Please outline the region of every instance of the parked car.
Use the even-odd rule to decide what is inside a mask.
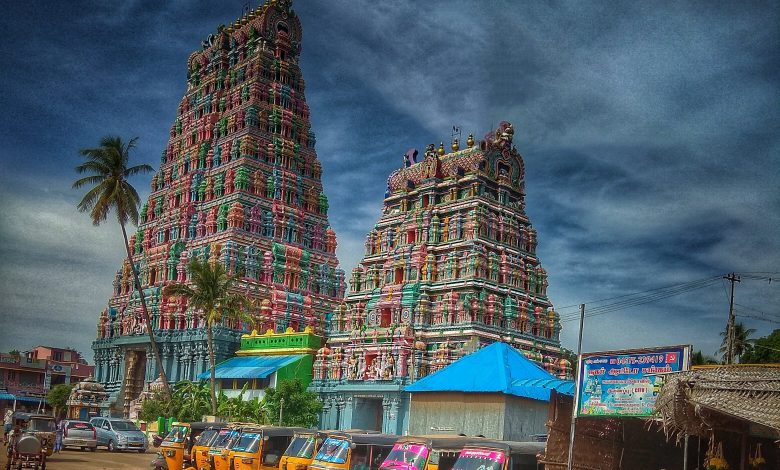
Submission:
[[[146,452],[148,442],[145,434],[130,420],[96,417],[91,419],[90,423],[95,427],[97,436],[97,446],[106,446],[109,451],[113,452],[117,450],[136,450],[142,453]]]
[[[97,432],[94,426],[89,422],[73,420],[66,420],[63,424],[63,431],[62,448],[73,447],[79,447],[83,450],[95,451],[97,447]]]

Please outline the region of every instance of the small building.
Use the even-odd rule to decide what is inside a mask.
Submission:
[[[296,332],[290,327],[283,333],[274,333],[271,329],[261,335],[254,331],[241,337],[241,344],[236,356],[216,365],[215,372],[219,390],[229,397],[239,396],[246,385],[243,397],[244,400],[262,399],[267,388],[274,388],[281,379],[299,379],[305,389],[312,381],[312,368],[315,354],[323,343],[322,337],[315,334],[310,327],[306,327],[303,332]],[[208,369],[197,376],[198,380],[210,380],[210,372]]]
[[[505,343],[496,342],[465,357],[405,388],[411,395],[411,408],[409,424],[409,435],[460,433],[468,435],[481,435],[488,438],[517,441],[533,440],[534,436],[546,434],[546,424],[551,390],[557,390],[572,393],[574,386],[573,382],[556,378],[534,362],[526,358],[521,352]]]

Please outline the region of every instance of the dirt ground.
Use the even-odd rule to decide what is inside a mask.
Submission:
[[[150,462],[154,459],[157,449],[151,448],[144,454],[133,452],[122,452],[110,453],[101,448],[94,452],[75,450],[66,450],[47,458],[46,470],[134,470],[151,469]],[[7,461],[5,445],[0,450],[0,469],[4,469]]]

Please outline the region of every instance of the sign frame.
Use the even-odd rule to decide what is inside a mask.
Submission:
[[[645,394],[633,400],[625,398],[629,391],[615,393],[623,396],[622,405],[628,408],[644,406],[640,401],[647,397],[647,392],[652,392],[654,397],[657,393],[653,390],[647,390],[648,386],[655,390],[663,382],[655,378],[672,373],[690,370],[692,345],[672,345],[666,346],[602,351],[583,353],[579,357],[574,405],[577,418],[650,418],[653,412],[620,412],[620,405],[613,406],[611,410],[609,405],[616,403],[612,395],[612,401],[595,400],[607,410],[602,412],[584,412],[593,396],[610,397],[609,393],[603,393],[602,384],[597,377],[609,378],[616,391],[623,390],[635,383],[638,390]],[[659,363],[670,364],[668,354],[680,354],[680,358],[675,360],[672,370],[651,373],[642,371],[643,367],[654,371]],[[597,359],[602,366],[600,374],[588,374],[592,370],[587,361]],[[647,356],[635,362],[628,358],[642,357]],[[587,383],[591,379],[591,384]]]

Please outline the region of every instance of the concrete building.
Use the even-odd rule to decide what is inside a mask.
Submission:
[[[218,389],[229,397],[239,396],[246,385],[243,396],[244,400],[262,399],[267,388],[276,388],[278,381],[285,379],[299,379],[305,388],[312,382],[312,366],[315,354],[322,343],[322,337],[314,334],[312,328],[306,327],[303,332],[296,332],[289,328],[283,333],[275,333],[270,330],[261,335],[254,331],[241,337],[241,346],[234,357],[216,365],[215,372]],[[196,377],[200,380],[209,380],[211,371],[207,370]]]
[[[524,441],[533,440],[534,436],[547,433],[546,425],[551,390],[566,392],[573,391],[574,385],[572,381],[559,379],[553,376],[512,347],[504,343],[494,343],[453,363],[445,368],[406,387],[406,391],[411,393],[411,409],[409,421],[409,435],[461,433],[472,436],[478,435],[501,440]]]
[[[60,384],[67,384],[76,383],[90,377],[94,371],[94,366],[89,365],[79,352],[72,349],[46,346],[37,346],[29,351],[21,352],[17,354],[0,353],[0,409],[13,407],[13,403],[33,409],[46,403],[45,397],[51,387]]]

